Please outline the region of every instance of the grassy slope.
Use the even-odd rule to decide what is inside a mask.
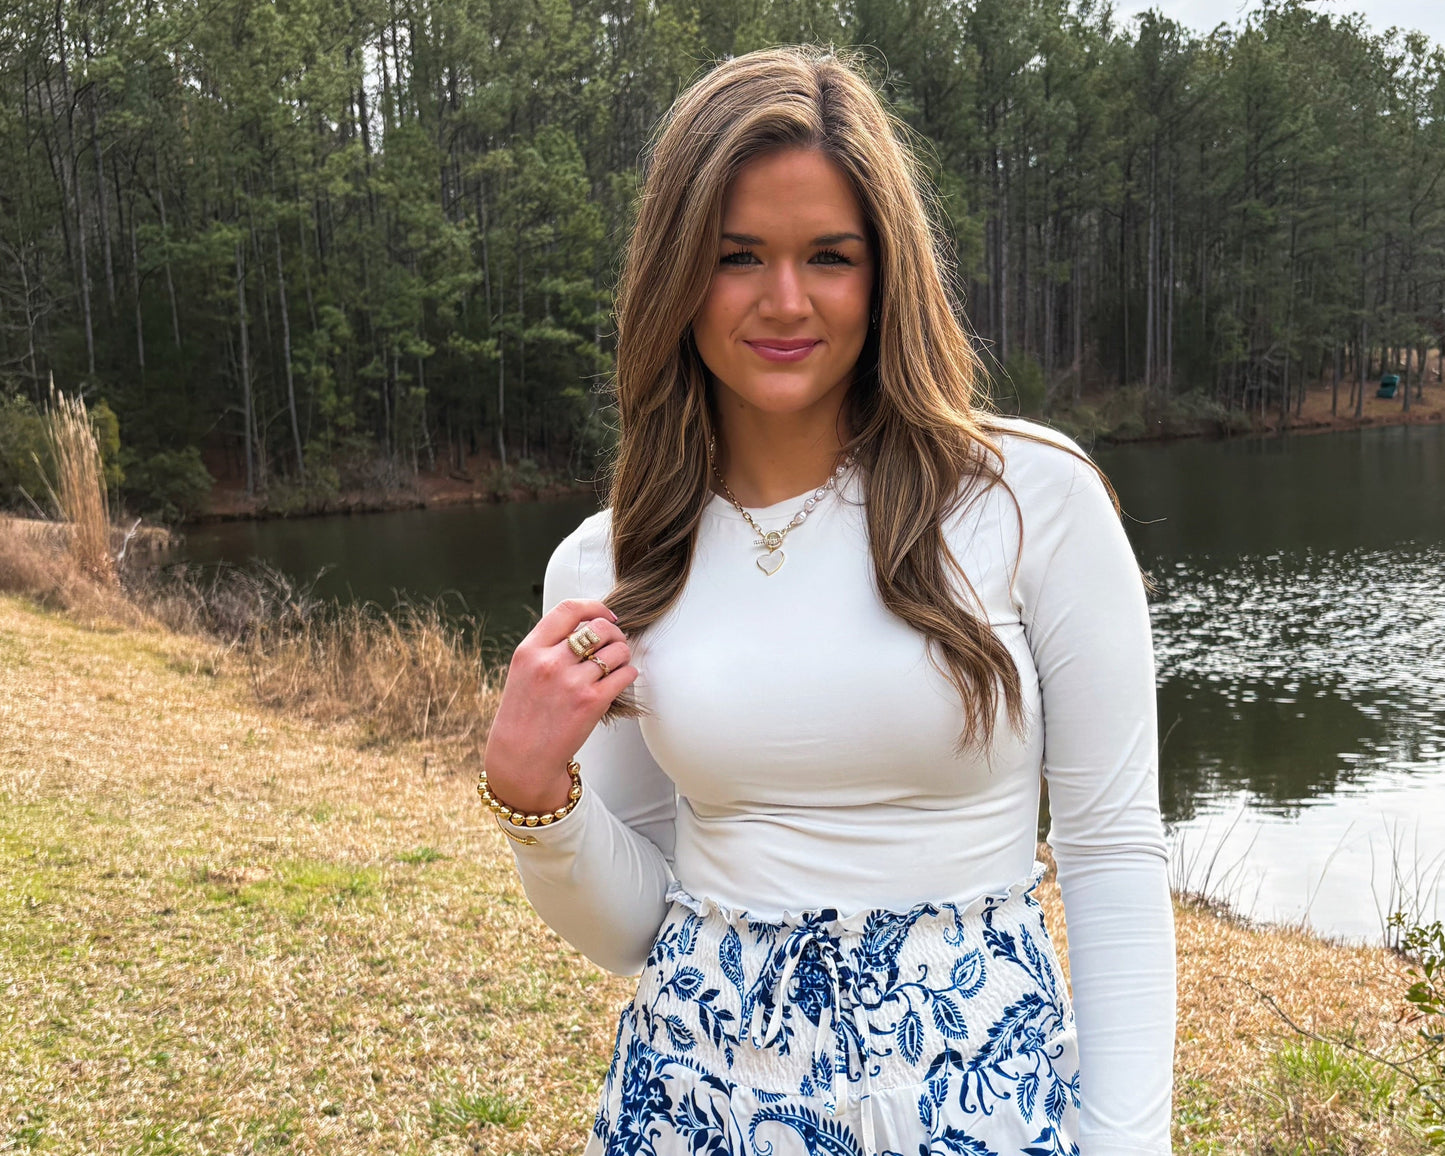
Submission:
[[[205,645],[169,634],[93,630],[0,596],[0,1120],[0,1151],[172,1153],[241,1151],[559,1153],[578,1151],[629,983],[588,966],[538,923],[519,890],[503,838],[483,817],[467,766],[448,767],[446,750],[366,748],[357,729],[294,722],[256,706],[247,687]],[[1271,993],[1301,1024],[1379,1044],[1397,1039],[1401,965],[1385,951],[1341,949],[1295,933],[1251,931],[1198,907],[1178,906],[1181,995],[1175,1138],[1185,1152],[1414,1151],[1377,1076],[1354,1076],[1338,1053],[1302,1047],[1243,980]],[[1050,881],[1042,896],[1063,950],[1062,911]]]

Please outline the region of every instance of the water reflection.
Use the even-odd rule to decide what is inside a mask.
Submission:
[[[547,561],[557,543],[597,507],[590,498],[575,497],[559,500],[255,522],[237,522],[197,527],[189,532],[185,546],[186,560],[204,565],[225,562],[244,565],[259,558],[298,580],[315,580],[314,591],[319,597],[368,601],[391,607],[400,593],[430,597],[448,594],[452,606],[483,618],[486,634],[509,648],[534,624],[540,610],[541,584]]]
[[[1162,792],[1167,819],[1188,819],[1202,802],[1246,788],[1254,806],[1286,816],[1325,796],[1363,781],[1383,767],[1439,769],[1445,737],[1445,550],[1404,546],[1393,551],[1350,551],[1238,557],[1227,568],[1181,560],[1157,577],[1163,590],[1152,613],[1159,687]]]
[[[1433,918],[1440,910],[1439,869],[1445,869],[1445,425],[1258,440],[1122,447],[1096,454],[1120,494],[1132,543],[1162,588],[1151,606],[1157,663],[1162,801],[1173,848],[1176,885],[1209,887],[1261,919],[1306,920],[1322,932],[1378,940],[1382,911],[1401,904]],[[452,590],[474,611],[485,609],[489,634],[515,639],[535,621],[544,566],[555,544],[596,507],[583,498],[561,501],[210,527],[193,533],[188,552],[200,560],[264,558],[296,577],[329,567],[317,591],[389,603],[398,589],[430,596]]]
[[[1302,550],[1390,549],[1402,543],[1445,544],[1445,425],[1387,427],[1353,432],[1225,441],[1186,441],[1163,446],[1137,445],[1100,450],[1095,456],[1116,487],[1127,515],[1130,538],[1144,559],[1213,558],[1224,564],[1239,556],[1258,556]]]

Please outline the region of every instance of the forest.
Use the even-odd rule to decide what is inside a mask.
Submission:
[[[1406,407],[1445,331],[1445,54],[1422,35],[1313,12],[1294,0],[1266,3],[1239,25],[1199,34],[1151,12],[1127,23],[1088,0],[23,0],[0,11],[0,502],[23,508],[36,498],[39,418],[52,387],[84,395],[114,448],[115,480],[132,506],[175,519],[198,511],[217,476],[279,512],[322,507],[341,489],[400,485],[419,470],[587,477],[610,448],[611,296],[650,132],[675,95],[711,62],[765,45],[806,41],[856,49],[910,131],[930,173],[963,311],[991,373],[990,389],[1023,413],[1064,413],[1088,392],[1129,391],[1148,405],[1195,404],[1222,413],[1288,412],[1308,383],[1332,382],[1355,407],[1379,372],[1401,372]]]

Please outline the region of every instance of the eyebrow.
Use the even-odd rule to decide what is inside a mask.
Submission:
[[[813,239],[811,243],[813,247],[834,245],[849,241],[864,242],[865,238],[858,234],[851,232],[843,232],[822,235]],[[721,239],[739,244],[753,246],[761,246],[765,244],[764,239],[751,235],[738,233],[724,232]]]

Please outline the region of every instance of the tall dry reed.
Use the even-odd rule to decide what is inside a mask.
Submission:
[[[60,516],[69,528],[69,549],[81,571],[95,581],[113,585],[117,577],[115,564],[110,551],[111,530],[108,498],[102,454],[82,398],[55,391],[52,382],[50,406],[45,417],[45,430],[55,475],[54,480],[46,479]]]
[[[54,469],[50,492],[63,522],[0,526],[0,589],[72,609],[101,612],[125,622],[147,621],[214,641],[243,662],[258,700],[274,708],[320,719],[357,718],[376,741],[439,740],[465,755],[479,749],[495,712],[507,664],[492,652],[477,623],[453,615],[438,601],[402,601],[393,609],[322,602],[277,571],[171,569],[163,573],[144,567],[118,566],[111,549],[112,537],[102,455],[82,399],[53,391],[45,425]]]

